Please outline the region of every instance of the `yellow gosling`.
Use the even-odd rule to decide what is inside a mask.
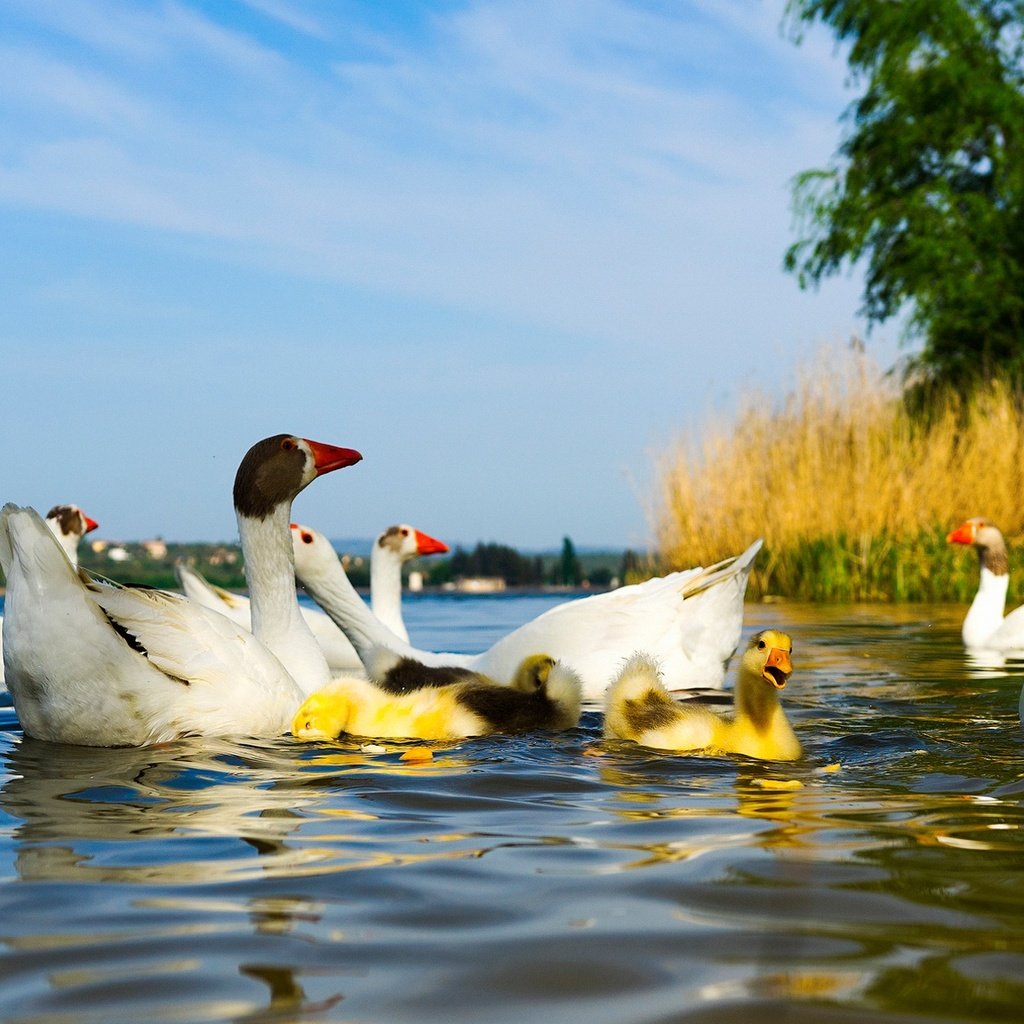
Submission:
[[[735,690],[735,705],[732,714],[724,715],[695,701],[676,702],[663,686],[656,662],[643,652],[631,657],[605,693],[604,736],[632,740],[644,746],[662,750],[739,754],[766,760],[798,760],[802,749],[781,707],[779,695],[792,671],[792,640],[785,632],[767,629],[753,637],[741,660]]]
[[[329,739],[345,734],[376,738],[402,738],[432,740],[452,740],[495,733],[517,733],[536,730],[563,730],[575,726],[580,718],[582,685],[575,671],[544,654],[524,658],[511,684],[505,687],[476,674],[447,683],[434,682],[431,673],[424,669],[423,684],[414,687],[416,662],[402,667],[404,689],[391,692],[370,681],[352,678],[339,679],[307,698],[294,717],[291,733],[299,739]]]

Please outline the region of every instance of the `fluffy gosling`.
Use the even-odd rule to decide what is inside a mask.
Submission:
[[[421,685],[416,685],[418,663],[402,658],[401,674],[392,678],[390,691],[368,680],[346,678],[334,682],[307,698],[293,718],[292,735],[304,739],[334,738],[346,734],[377,738],[401,738],[431,740],[452,740],[495,733],[518,733],[536,730],[563,730],[576,726],[581,714],[582,684],[575,671],[542,653],[524,659],[510,685],[504,686],[476,673],[444,683],[422,665]]]
[[[753,636],[742,658],[736,683],[733,713],[724,715],[695,701],[676,702],[663,686],[655,660],[640,652],[629,659],[605,693],[604,736],[634,740],[639,744],[661,750],[739,754],[766,760],[797,760],[801,755],[801,747],[781,707],[779,696],[792,671],[792,640],[785,632],[768,629]]]

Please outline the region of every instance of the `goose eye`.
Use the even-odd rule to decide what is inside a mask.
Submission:
[[[408,529],[403,529],[401,530],[401,534],[403,537],[408,536],[409,532]]]
[[[314,539],[311,533],[303,532],[301,536],[303,543],[308,544],[312,544]]]
[[[281,449],[284,451],[290,451],[295,448],[295,444],[293,440],[289,438],[285,438],[281,443]]]

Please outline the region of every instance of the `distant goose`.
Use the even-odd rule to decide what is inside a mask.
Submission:
[[[310,542],[296,549],[296,574],[306,590],[349,637],[366,667],[380,646],[427,665],[459,665],[501,681],[512,677],[523,658],[540,650],[571,666],[582,678],[584,697],[600,697],[620,661],[637,649],[646,649],[660,662],[667,683],[674,689],[695,686],[721,688],[726,664],[740,639],[746,581],[762,541],[757,541],[739,556],[706,568],[699,567],[556,606],[512,632],[481,654],[433,653],[411,647],[372,616],[340,568],[331,547],[321,533],[303,525]]]
[[[60,543],[72,565],[77,567],[79,545],[84,535],[97,529],[99,524],[88,516],[76,504],[63,504],[54,506],[47,514],[46,523]]]
[[[741,659],[736,686],[734,713],[723,714],[694,700],[678,702],[664,689],[655,660],[643,652],[630,657],[605,694],[604,736],[626,739],[657,750],[739,754],[767,760],[795,760],[801,756],[801,747],[781,707],[778,696],[792,672],[790,636],[778,630],[766,630],[754,636]]]
[[[454,678],[444,683],[428,672],[429,683],[416,686],[417,673],[425,667],[405,658],[400,667],[405,683],[385,689],[371,681],[357,678],[336,680],[307,699],[294,716],[292,732],[299,739],[332,739],[344,734],[372,738],[452,740],[495,733],[517,733],[539,730],[565,730],[578,724],[581,708],[581,682],[572,669],[541,653],[524,658],[508,686],[499,684],[478,673],[453,668]]]
[[[448,551],[447,545],[407,524],[399,524],[387,528],[376,538],[371,553],[371,600],[373,613],[392,631],[407,641],[408,636],[401,613],[402,565],[414,558]],[[177,577],[184,593],[190,599],[225,615],[246,628],[250,628],[251,616],[249,598],[212,585],[196,570],[180,562],[176,566]],[[352,644],[338,626],[320,609],[300,606],[301,612],[322,650],[332,673],[362,671],[362,663]],[[312,542],[312,538],[304,539],[303,528],[291,523],[293,549]]]
[[[990,521],[982,516],[965,520],[947,536],[947,542],[973,546],[979,555],[980,575],[978,589],[962,625],[962,636],[965,646],[971,649],[1003,653],[1011,651],[1024,651],[1024,605],[1003,617],[1009,582],[1009,565],[1007,548],[1001,531]]]
[[[47,514],[46,523],[60,544],[72,566],[77,568],[79,543],[85,534],[98,528],[98,523],[86,515],[76,504],[61,504],[53,507]],[[2,655],[2,629],[3,617],[0,615],[0,689],[5,688],[5,674]]]
[[[243,458],[235,478],[234,501],[252,601],[254,634],[176,594],[154,590],[117,587],[76,573],[35,511],[9,504],[0,512],[0,565],[7,577],[5,656],[8,684],[24,733],[42,740],[94,746],[132,746],[171,741],[182,736],[273,736],[285,732],[305,694],[322,686],[330,676],[325,661],[298,612],[288,525],[292,499],[317,476],[355,463],[360,453],[284,434],[258,441]]]

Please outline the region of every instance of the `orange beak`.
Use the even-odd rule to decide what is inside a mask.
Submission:
[[[99,526],[98,522],[87,516],[83,512],[83,517],[85,521],[85,532],[88,533],[98,528]]]
[[[780,648],[770,648],[762,675],[765,679],[778,689],[784,688],[792,669],[791,657],[789,652]]]
[[[414,529],[414,533],[416,542],[418,555],[443,554],[449,552],[449,547],[445,543],[430,536],[418,530]]]
[[[319,475],[352,465],[362,460],[362,455],[354,449],[339,447],[304,439],[313,453],[315,466]]]
[[[972,524],[965,522],[947,535],[947,542],[966,545],[970,545],[974,543],[974,528]]]

